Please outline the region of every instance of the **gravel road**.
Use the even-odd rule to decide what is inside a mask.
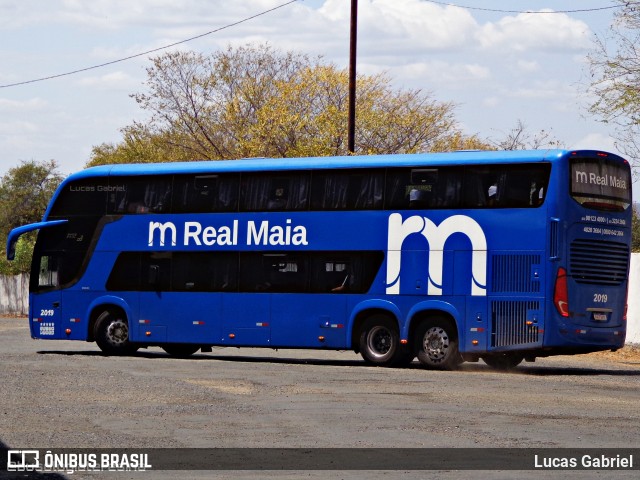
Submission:
[[[131,357],[104,357],[94,343],[30,340],[26,319],[0,318],[0,448],[85,448],[312,447],[413,448],[417,447],[636,448],[640,446],[640,355],[635,353],[548,358],[524,364],[513,372],[496,372],[482,363],[466,364],[457,372],[428,371],[416,364],[403,369],[368,368],[354,352],[340,352],[244,349],[219,349],[187,359],[171,358],[159,349],[151,348]],[[193,472],[180,478],[398,478],[397,472],[256,472],[220,473]],[[553,472],[473,472],[473,478],[554,478]],[[176,478],[175,472],[133,472],[118,474],[84,474],[88,478]],[[469,478],[469,472],[404,472],[402,478]],[[608,472],[595,478],[638,478],[636,472]],[[586,479],[595,472],[565,472]],[[84,478],[80,473],[46,478]]]

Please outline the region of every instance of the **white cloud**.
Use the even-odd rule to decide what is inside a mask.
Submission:
[[[536,61],[528,61],[521,59],[517,61],[517,67],[520,72],[531,73],[540,70],[540,64]]]
[[[4,98],[0,98],[0,111],[5,112],[19,112],[41,110],[46,107],[49,103],[44,100],[36,97],[25,100],[17,100]]]
[[[32,133],[39,130],[37,123],[31,122],[30,121],[14,120],[16,121],[0,122],[0,132],[13,135],[23,133]]]
[[[411,63],[393,68],[394,77],[403,79],[409,82],[413,80],[419,80],[432,86],[442,85],[463,84],[490,79],[491,77],[491,72],[489,68],[478,64],[449,63],[444,61],[431,61],[433,62],[415,63]],[[374,70],[375,67],[371,66],[369,70]]]
[[[120,89],[130,91],[132,87],[136,87],[140,85],[140,81],[121,71],[117,71],[98,76],[89,76],[79,79],[76,83],[81,86],[86,87],[95,87],[105,89]]]
[[[607,151],[612,153],[616,153],[615,139],[610,136],[599,133],[593,133],[593,132],[585,135],[570,145],[569,148],[574,149],[595,149]]]
[[[497,106],[501,103],[500,98],[493,96],[491,97],[487,97],[482,100],[482,106],[489,108],[493,108]]]
[[[500,48],[514,51],[537,50],[564,52],[587,49],[590,45],[590,30],[586,23],[564,14],[554,13],[523,13],[516,16],[508,16],[501,18],[498,22],[485,24],[476,35],[481,46],[486,49]]]

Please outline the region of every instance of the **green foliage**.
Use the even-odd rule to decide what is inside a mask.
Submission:
[[[20,166],[12,168],[0,179],[0,236],[3,240],[2,258],[0,260],[0,272],[17,273],[28,271],[34,240],[34,236],[26,236],[17,244],[16,261],[10,264],[6,261],[6,255],[4,249],[9,231],[18,226],[40,221],[55,190],[62,180],[62,176],[57,171],[57,163],[52,160],[47,162],[40,162],[32,161],[22,162]]]
[[[171,52],[153,59],[153,65],[147,69],[147,92],[132,95],[142,109],[151,115],[147,124],[136,123],[123,129],[123,141],[116,145],[104,144],[94,148],[88,165],[115,163],[207,159],[211,160],[253,157],[292,157],[346,155],[347,149],[348,71],[307,56],[291,52],[282,53],[266,45],[232,48],[207,56],[191,52]],[[491,148],[475,136],[464,136],[454,119],[454,103],[436,101],[420,90],[394,90],[387,75],[358,75],[356,109],[356,154],[406,153],[464,148]]]
[[[30,270],[32,255],[36,237],[35,233],[30,233],[22,236],[17,242],[15,256],[14,260],[10,262],[6,260],[6,255],[3,254],[2,258],[0,258],[0,274],[5,275],[14,275],[29,272]]]
[[[640,252],[640,215],[637,210],[634,209],[632,221],[632,252]]]

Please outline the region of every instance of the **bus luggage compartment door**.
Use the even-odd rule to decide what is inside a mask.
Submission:
[[[231,294],[222,296],[222,333],[221,344],[229,346],[271,346],[271,295],[264,293],[248,293],[246,294]]]

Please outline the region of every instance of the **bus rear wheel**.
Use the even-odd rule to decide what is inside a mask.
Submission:
[[[184,358],[191,356],[195,353],[200,349],[200,345],[186,344],[165,344],[160,347],[168,354],[175,357]]]
[[[453,370],[459,367],[463,360],[461,354],[459,353],[457,331],[451,322],[441,317],[435,317],[421,323],[418,328],[416,338],[416,348],[418,360],[424,365],[429,368],[443,370]]]
[[[127,319],[124,314],[108,310],[103,312],[96,320],[94,334],[96,342],[100,349],[107,355],[125,355],[134,353],[139,348],[132,344],[129,339],[129,331]]]
[[[395,365],[401,355],[398,331],[394,321],[390,318],[384,315],[374,315],[365,321],[361,330],[359,343],[359,347],[361,355],[366,362],[373,365],[382,366],[388,366]]]

